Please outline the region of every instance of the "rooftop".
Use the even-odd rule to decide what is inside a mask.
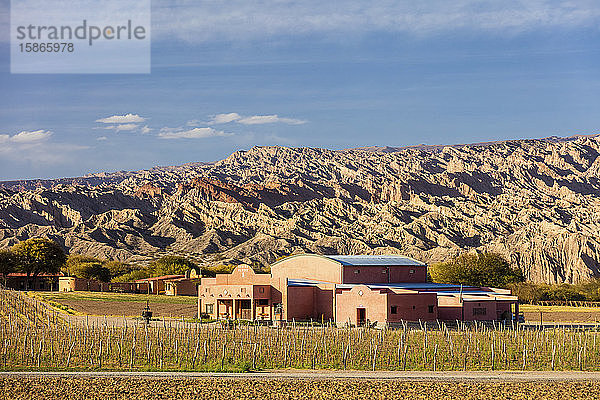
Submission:
[[[425,266],[426,264],[405,256],[385,255],[324,255],[324,257],[337,261],[344,265],[367,266],[367,265],[384,266]]]
[[[357,286],[364,286],[374,290],[382,289],[401,290],[423,291],[434,292],[442,296],[460,296],[466,301],[480,301],[486,298],[495,298],[499,300],[506,299],[516,299],[516,297],[508,295],[505,293],[495,292],[489,289],[485,288],[469,286],[463,286],[455,284],[431,283],[401,283],[379,284],[366,284],[359,283],[355,284],[335,284],[336,288],[341,289],[351,289]],[[329,282],[324,282],[306,279],[288,279],[288,286],[316,286],[320,284],[332,284]]]
[[[185,276],[183,275],[163,275],[165,276],[154,277],[139,279],[134,282],[142,282],[158,280],[171,280],[179,278],[185,278]]]

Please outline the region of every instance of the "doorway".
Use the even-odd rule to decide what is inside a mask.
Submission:
[[[366,322],[366,309],[364,308],[357,308],[357,326],[363,326]]]

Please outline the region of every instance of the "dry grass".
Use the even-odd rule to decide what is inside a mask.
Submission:
[[[600,313],[600,307],[584,307],[562,306],[547,306],[537,305],[521,304],[519,307],[520,311],[525,312],[564,312],[568,313],[579,312]]]
[[[592,323],[600,320],[600,308],[596,307],[583,307],[561,306],[520,305],[520,309],[523,313],[527,322],[539,322],[541,319],[545,322],[581,322]]]

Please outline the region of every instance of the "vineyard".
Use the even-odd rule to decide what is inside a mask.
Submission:
[[[340,328],[326,325],[310,326],[295,324],[277,328],[249,325],[204,324],[173,320],[148,325],[124,321],[120,323],[73,321],[41,302],[14,291],[1,289],[0,294],[0,368],[4,370],[170,370],[193,371],[239,371],[288,368],[384,370],[600,370],[600,329],[590,330],[548,329],[544,330],[524,329],[518,326],[459,325],[449,328],[440,322],[435,328],[405,324],[401,329]]]

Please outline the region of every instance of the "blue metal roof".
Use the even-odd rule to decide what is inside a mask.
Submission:
[[[460,292],[460,285],[453,284],[433,283],[400,283],[370,284],[372,283],[340,284],[335,284],[337,288],[348,289],[361,285],[369,287],[371,289],[387,289],[385,288],[396,289],[423,290],[429,290],[433,289],[437,291],[442,291],[449,294]],[[332,282],[328,282],[306,279],[288,279],[288,286],[315,286],[321,284],[333,284]],[[467,294],[484,293],[482,290],[473,290],[478,288],[467,286],[463,286],[463,293]]]
[[[316,286],[320,284],[335,284],[331,282],[316,281],[314,280],[304,279],[288,279],[288,286]]]
[[[426,264],[405,256],[383,255],[324,255],[325,257],[339,262],[344,265],[365,266],[371,265],[380,266],[425,266]]]
[[[432,289],[438,291],[459,292],[461,286],[453,284],[431,283],[386,283],[376,284],[368,283],[364,284],[358,283],[356,284],[337,284],[337,288],[351,288],[359,285],[363,285],[368,287],[371,289],[384,289],[388,288],[393,289],[424,290],[430,290]],[[464,290],[475,289],[472,287],[462,286]]]

